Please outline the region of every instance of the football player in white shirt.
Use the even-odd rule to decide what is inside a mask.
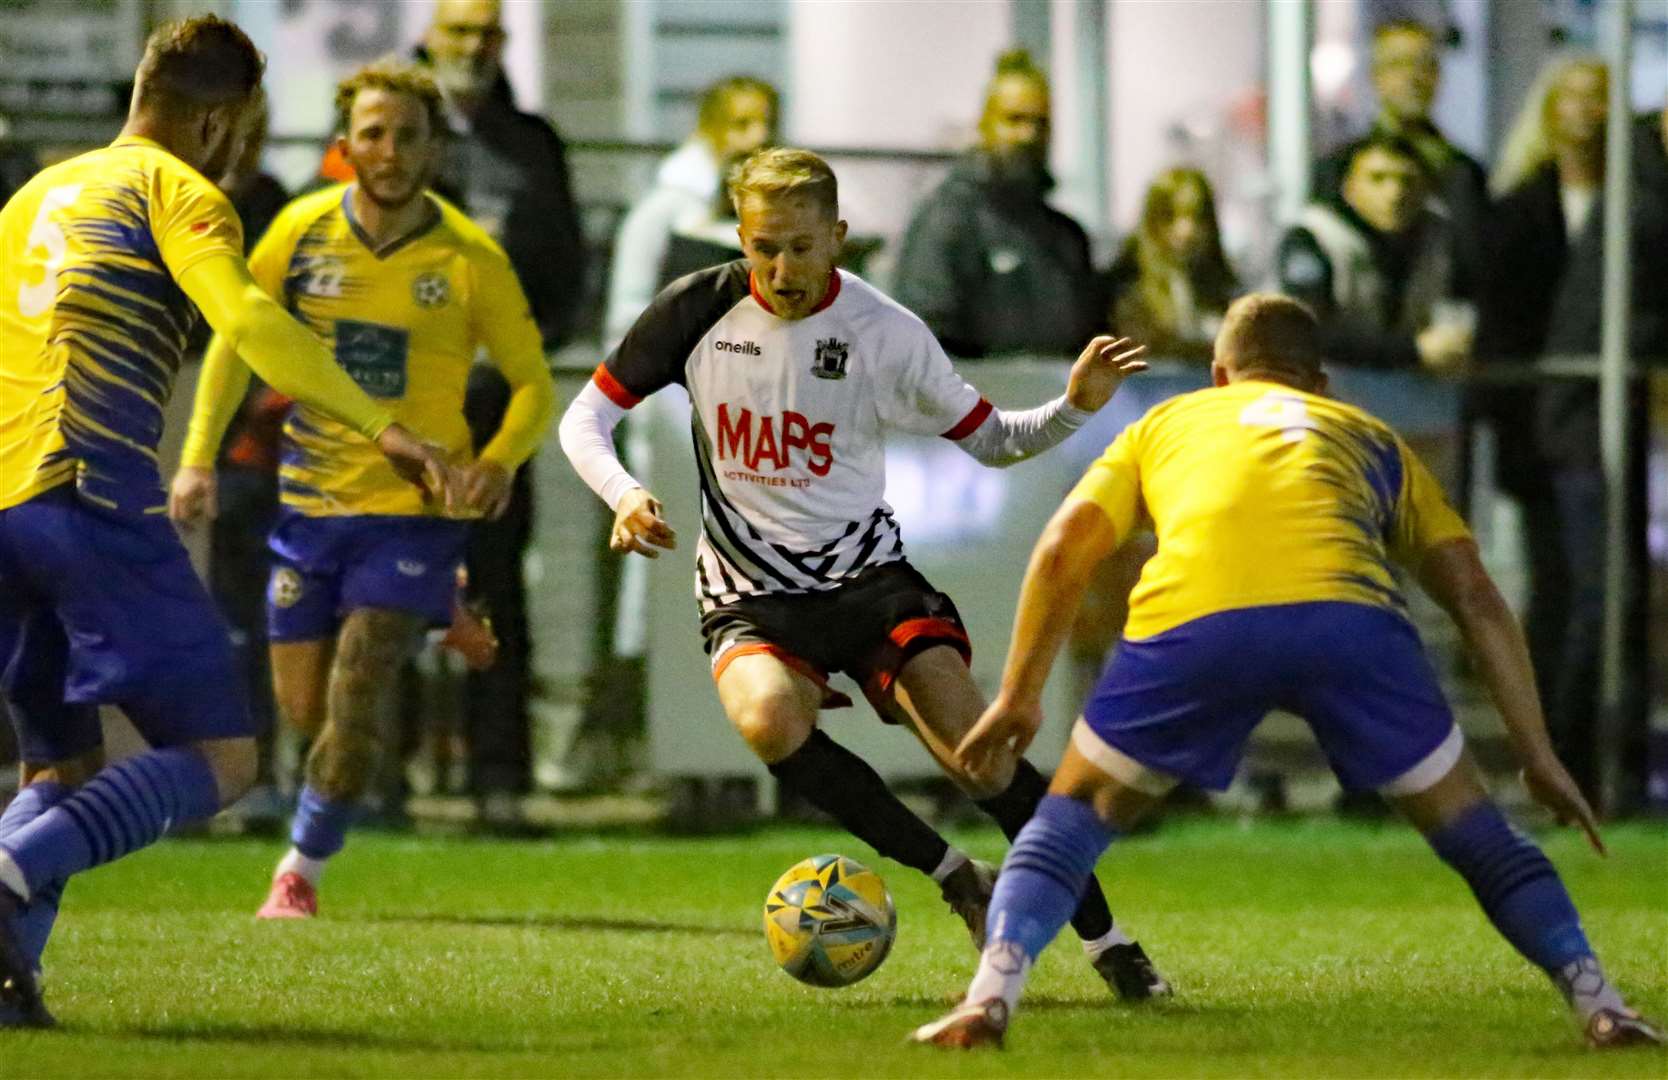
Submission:
[[[931,875],[981,947],[995,871],[953,847],[893,795],[873,768],[818,729],[818,709],[852,704],[827,684],[834,670],[852,676],[883,720],[908,725],[948,774],[1012,839],[1029,819],[1048,788],[1042,774],[1016,753],[996,775],[974,778],[952,755],[986,705],[966,667],[971,648],[956,607],[905,561],[901,534],[884,499],[884,431],[889,428],[947,437],[982,463],[1004,467],[1057,445],[1108,401],[1124,377],[1144,368],[1139,347],[1112,337],[1096,337],[1076,359],[1065,395],[1025,413],[997,410],[959,375],[923,321],[858,278],[834,268],[847,228],[839,218],[836,177],[821,157],[779,147],[752,154],[730,178],[745,259],[679,279],[659,295],[578,396],[561,423],[561,444],[580,475],[614,510],[613,549],[653,557],[677,541],[657,499],[628,474],[613,449],[612,430],[635,403],[674,382],[689,392],[702,494],[702,530],[695,559],[702,630],[722,706],[737,731],[777,778],[887,857]],[[1138,944],[1115,927],[1103,894],[1092,878],[1072,921],[1097,972],[1126,1000],[1170,992]]]

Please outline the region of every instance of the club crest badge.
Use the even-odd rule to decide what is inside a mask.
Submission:
[[[849,347],[847,343],[833,338],[817,340],[814,359],[811,371],[818,378],[835,380],[846,378]]]
[[[450,286],[447,278],[442,272],[432,271],[420,275],[413,281],[412,292],[413,299],[419,307],[430,309],[444,306],[450,300]]]
[[[302,579],[298,572],[291,567],[281,566],[273,571],[269,586],[269,599],[274,606],[282,609],[291,607],[300,600],[304,590]]]

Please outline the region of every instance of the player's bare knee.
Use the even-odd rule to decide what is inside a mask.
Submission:
[[[763,695],[740,703],[731,709],[730,716],[733,725],[761,761],[772,764],[785,758],[798,749],[810,735],[814,727],[814,720],[801,715],[796,702],[783,695]]]
[[[73,788],[78,787],[90,780],[105,765],[105,756],[102,746],[77,757],[50,762],[21,762],[19,770],[20,788],[37,783],[53,783]]]
[[[239,798],[253,786],[258,773],[258,753],[255,739],[251,737],[208,740],[196,744],[196,748],[205,758],[215,778],[221,805],[225,806]]]
[[[990,772],[975,774],[953,759],[944,763],[946,774],[966,796],[976,801],[993,798],[1007,791],[1013,782],[1018,759],[1016,754],[1004,754]]]

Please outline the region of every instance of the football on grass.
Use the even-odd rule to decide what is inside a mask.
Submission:
[[[828,854],[807,858],[786,871],[771,888],[764,907],[765,932],[775,960],[785,972],[804,983],[821,987],[842,987],[858,982],[876,970],[888,955],[896,934],[896,913],[891,897],[879,876],[857,862],[840,855]]]

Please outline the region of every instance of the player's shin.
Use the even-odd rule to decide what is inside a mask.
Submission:
[[[1438,855],[1465,878],[1490,921],[1515,949],[1549,975],[1585,1023],[1598,1010],[1625,1010],[1621,997],[1606,979],[1583,930],[1578,913],[1554,867],[1535,843],[1513,827],[1491,801],[1485,799],[1465,810],[1448,823],[1427,833],[1427,839]]]
[[[1015,1007],[1033,962],[1070,917],[1100,855],[1116,836],[1087,803],[1068,797],[1052,795],[1044,798],[1009,850],[997,882],[990,915],[989,939],[966,998],[971,1003],[1001,997],[1010,1011]]]
[[[0,882],[26,901],[82,871],[118,859],[159,839],[170,827],[208,817],[219,809],[220,797],[215,774],[203,754],[194,748],[178,747],[149,751],[105,767],[80,789],[0,841]]]
[[[37,970],[60,907],[63,885],[42,887],[18,916],[16,929],[19,944],[29,956]],[[75,790],[66,784],[49,781],[37,781],[20,790],[0,817],[0,841],[20,829],[68,797]]]
[[[1021,757],[1016,764],[1013,780],[1005,791],[991,798],[976,800],[976,806],[995,822],[1010,841],[1017,837],[1048,792],[1048,780],[1027,760]],[[1082,897],[1071,919],[1074,930],[1086,945],[1095,945],[1100,950],[1115,944],[1130,944],[1129,939],[1117,930],[1101,887],[1091,874],[1085,883]]]
[[[786,786],[835,819],[841,826],[885,856],[936,878],[950,860],[952,870],[960,861],[946,859],[950,845],[929,825],[912,812],[892,793],[878,773],[858,756],[832,740],[817,728],[801,746],[783,759],[768,765],[769,771]]]

